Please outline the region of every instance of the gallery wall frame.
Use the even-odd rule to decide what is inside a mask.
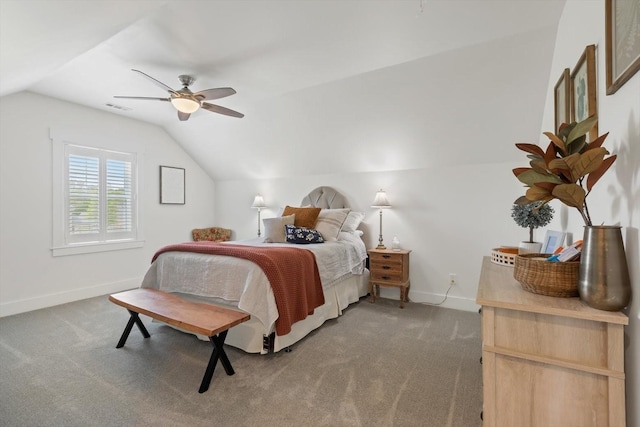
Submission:
[[[557,133],[561,124],[571,122],[570,109],[571,91],[570,72],[569,68],[565,68],[563,71],[554,88],[554,100],[555,122],[555,132]]]
[[[160,204],[185,204],[185,169],[183,168],[167,166],[160,166]]]
[[[591,116],[597,116],[596,60],[596,49],[595,45],[588,45],[585,49],[571,72],[571,98],[570,102],[571,108],[571,121],[580,122]],[[597,122],[588,134],[587,142],[595,140],[598,135],[598,127]]]
[[[640,70],[640,35],[640,2],[623,0],[605,0],[605,22],[606,78],[606,94],[611,95],[621,88],[630,78]]]

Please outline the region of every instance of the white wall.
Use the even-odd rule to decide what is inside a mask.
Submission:
[[[413,250],[410,256],[411,300],[434,303],[442,301],[448,287],[449,273],[458,274],[458,284],[451,289],[444,306],[466,310],[476,310],[475,297],[483,254],[488,255],[491,248],[504,244],[517,245],[527,234],[511,220],[509,209],[520,184],[509,176],[514,164],[502,163],[454,168],[447,167],[385,172],[318,175],[255,181],[251,180],[218,182],[216,188],[216,219],[220,225],[234,229],[239,239],[257,237],[257,212],[249,207],[255,194],[262,193],[269,208],[262,211],[262,218],[276,216],[280,208],[287,204],[299,207],[302,197],[316,187],[324,185],[334,187],[346,195],[352,209],[367,213],[362,228],[365,233],[363,237],[368,248],[376,247],[379,233],[379,220],[378,211],[370,207],[376,192],[380,187],[385,190],[392,207],[383,211],[383,234],[385,245],[390,248],[392,237],[397,236],[404,248]],[[391,289],[382,289],[382,296],[398,299],[398,292]],[[501,191],[489,191],[498,187]]]
[[[510,216],[511,203],[521,194],[521,186],[512,174],[513,159],[521,159],[514,142],[537,140],[540,130],[555,36],[553,29],[549,28],[452,51],[288,94],[265,105],[264,126],[252,126],[233,134],[235,145],[258,138],[263,141],[262,151],[249,153],[238,159],[234,167],[252,172],[256,179],[216,181],[216,219],[220,225],[234,229],[240,238],[256,236],[256,212],[249,208],[255,194],[261,192],[272,209],[262,216],[272,216],[285,204],[299,205],[303,196],[317,186],[335,186],[352,200],[352,208],[367,212],[365,240],[369,248],[377,246],[378,212],[370,208],[376,191],[384,187],[394,208],[383,212],[383,234],[388,245],[396,234],[404,247],[411,250],[411,300],[426,302],[441,302],[448,287],[450,273],[458,274],[458,284],[451,289],[444,306],[476,311],[475,299],[482,257],[499,245],[516,245],[527,237],[527,231],[517,227]],[[314,140],[315,150],[297,150],[296,140]],[[294,162],[285,162],[278,154],[284,151],[298,153]],[[383,289],[383,296],[399,297],[393,289]]]
[[[191,136],[204,134],[204,121],[196,121],[188,127],[175,125],[168,130],[205,168],[216,181],[247,178],[264,179],[333,173],[372,172],[500,162],[521,158],[512,143],[521,139],[536,140],[539,134],[555,37],[555,26],[454,50],[270,98],[243,112],[247,115],[241,120],[221,120],[205,145]],[[225,147],[233,147],[234,158],[220,166],[220,159],[229,159]],[[218,159],[215,169],[206,166],[208,159]]]
[[[632,302],[625,312],[629,317],[629,326],[625,328],[625,342],[627,426],[640,426],[640,375],[640,242],[639,236],[640,222],[640,73],[638,73],[613,95],[606,96],[604,3],[597,1],[587,1],[569,0],[566,4],[560,23],[550,75],[547,103],[544,118],[545,130],[553,129],[553,86],[564,68],[573,68],[587,45],[596,44],[597,72],[597,99],[600,134],[611,132],[603,146],[619,157],[612,168],[594,187],[587,199],[593,223],[618,224],[623,227],[623,236],[633,291]],[[549,228],[571,232],[576,240],[582,238],[583,223],[577,210],[562,208],[562,215],[557,215]]]
[[[8,315],[126,289],[138,286],[155,250],[166,244],[190,240],[191,228],[214,225],[214,183],[188,155],[161,128],[115,115],[30,93],[19,93],[0,98],[0,316]],[[144,152],[143,170],[140,180],[145,191],[140,196],[143,212],[145,244],[143,248],[89,254],[55,257],[51,255],[52,237],[52,144],[49,138],[49,128],[58,126],[89,130],[103,138],[129,142],[132,151]],[[159,164],[186,168],[186,205],[160,205],[158,192],[159,180]]]

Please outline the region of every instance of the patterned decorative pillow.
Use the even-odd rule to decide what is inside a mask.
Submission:
[[[318,217],[321,210],[321,208],[307,207],[292,207],[287,205],[283,211],[282,216],[286,216],[290,215],[295,214],[295,226],[299,227],[310,228],[308,229],[314,228]]]
[[[192,236],[194,241],[211,241],[220,242],[229,241],[231,236],[231,231],[232,230],[218,227],[209,227],[211,228],[195,229],[192,230]]]
[[[351,209],[322,209],[318,217],[316,224],[314,228],[321,233],[325,241],[333,241],[337,240],[338,234],[350,210]]]
[[[286,233],[286,241],[289,243],[300,244],[323,243],[324,241],[323,237],[317,230],[301,227],[297,227],[294,225],[285,225]]]

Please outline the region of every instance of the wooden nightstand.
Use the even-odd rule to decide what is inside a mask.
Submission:
[[[409,273],[409,256],[410,250],[368,249],[370,274],[369,287],[369,292],[371,296],[371,303],[375,302],[376,297],[379,297],[379,287],[398,287],[400,290],[400,308],[404,308],[404,302],[409,302],[408,295],[410,286]]]

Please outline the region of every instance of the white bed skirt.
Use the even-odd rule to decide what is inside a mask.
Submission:
[[[315,309],[314,313],[303,320],[293,324],[289,334],[282,336],[276,336],[272,345],[275,353],[294,344],[319,327],[327,320],[339,317],[347,306],[358,301],[368,293],[368,287],[369,271],[365,269],[364,275],[353,275],[325,290],[325,304]],[[252,318],[248,321],[235,326],[229,330],[225,343],[249,353],[267,354],[268,350],[263,348],[263,339],[274,331],[265,331],[264,325],[257,319]],[[229,306],[207,298],[184,294],[178,294],[183,298],[194,301],[205,302],[216,305]],[[208,341],[208,337],[199,336],[200,339]]]

